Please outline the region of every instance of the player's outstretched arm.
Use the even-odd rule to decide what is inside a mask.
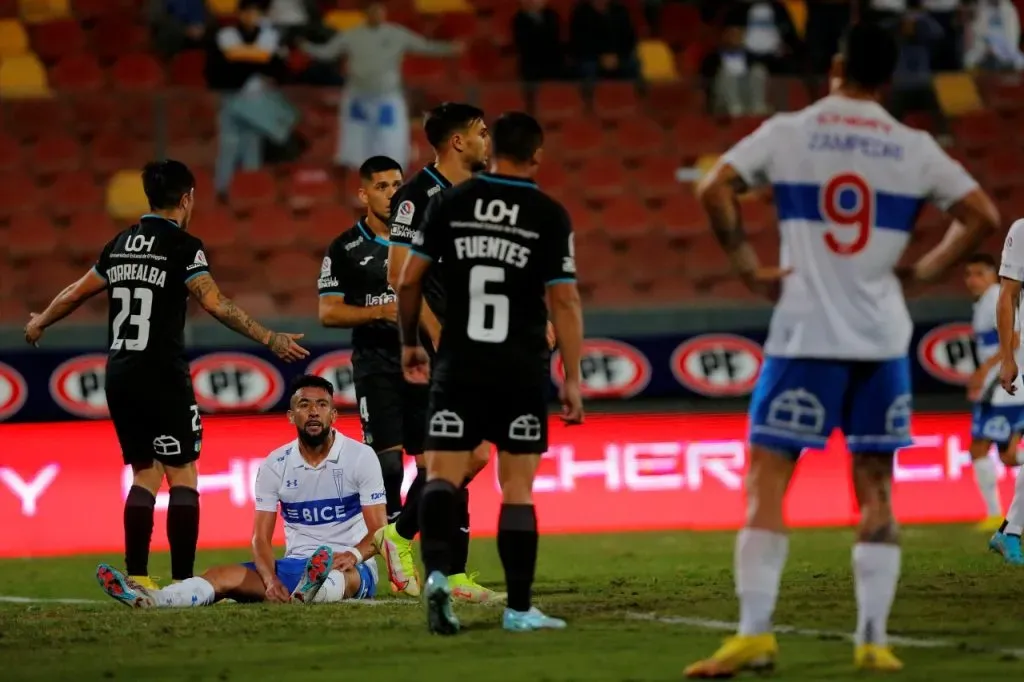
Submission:
[[[296,343],[303,335],[271,331],[255,320],[228,298],[222,294],[211,275],[203,273],[190,279],[186,285],[193,296],[208,313],[227,327],[267,347],[276,355],[287,362],[304,359],[310,352]]]
[[[277,517],[276,512],[255,510],[254,527],[252,542],[253,558],[256,569],[266,588],[266,600],[284,603],[290,602],[290,594],[277,577],[275,567],[272,539]]]
[[[581,365],[583,338],[583,326],[582,307],[577,285],[574,281],[550,284],[547,288],[547,294],[549,313],[553,325],[559,351],[562,357],[565,375],[561,396],[564,408],[563,419],[569,423],[579,423],[583,420],[582,401],[580,395]]]
[[[104,290],[107,286],[107,281],[95,268],[91,268],[88,272],[75,282],[69,285],[58,294],[41,314],[32,313],[24,331],[26,341],[33,346],[37,345],[45,329],[69,315],[90,298]]]
[[[397,305],[393,303],[373,306],[355,306],[346,303],[342,295],[328,295],[324,294],[319,297],[318,315],[320,323],[325,327],[346,328],[352,328],[380,321],[396,322],[397,318]]]

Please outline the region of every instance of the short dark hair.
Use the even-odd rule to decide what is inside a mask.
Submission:
[[[982,265],[987,266],[993,269],[996,269],[997,265],[996,259],[991,254],[979,252],[971,255],[966,261],[966,264],[971,265]]]
[[[423,126],[429,143],[434,149],[438,149],[457,132],[467,129],[473,122],[484,118],[484,113],[482,109],[466,103],[459,103],[445,102],[428,111],[425,116]]]
[[[495,157],[503,158],[520,163],[527,163],[532,160],[536,152],[542,147],[544,139],[543,130],[538,121],[527,113],[514,111],[504,113],[496,119],[491,127],[491,133],[493,153]]]
[[[880,88],[891,81],[897,64],[899,49],[894,35],[889,31],[873,23],[857,23],[848,28],[841,41],[840,48],[845,64],[845,77],[851,84],[872,90]]]
[[[192,191],[195,185],[195,179],[193,174],[186,165],[176,160],[167,159],[148,163],[143,169],[142,174],[143,188],[151,210],[173,209],[179,205],[183,196]]]
[[[400,174],[404,171],[399,163],[390,157],[380,155],[373,156],[365,160],[359,169],[359,174],[362,180],[367,181],[371,181],[374,174],[393,170],[397,170]]]
[[[237,8],[237,11],[258,10],[264,13],[268,11],[270,2],[267,0],[239,0]]]
[[[334,391],[334,386],[330,381],[317,375],[307,374],[296,377],[291,383],[289,393],[289,403],[296,392],[304,388],[317,388],[325,390],[333,399]]]

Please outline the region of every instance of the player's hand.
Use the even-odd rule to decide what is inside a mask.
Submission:
[[[29,322],[24,329],[24,334],[26,342],[36,348],[44,332],[44,328],[37,323],[40,317],[40,315],[36,313],[31,313]]]
[[[1011,358],[1008,360],[1003,360],[1000,366],[1000,383],[1004,390],[1011,395],[1015,395],[1016,389],[1015,383],[1019,374],[1019,370],[1015,358]]]
[[[559,398],[563,407],[561,418],[567,425],[572,425],[581,424],[584,418],[583,405],[580,387],[578,381],[572,381],[566,380],[561,387],[559,391]]]
[[[554,350],[557,344],[557,338],[554,326],[552,322],[548,321],[546,324],[546,328],[545,333],[547,343],[550,350]]]
[[[297,340],[303,338],[304,334],[296,334],[276,332],[272,332],[270,337],[267,343],[267,347],[278,357],[286,362],[291,362],[303,359],[309,356],[309,351],[296,343]]]
[[[396,302],[390,302],[380,306],[380,319],[389,322],[397,322],[397,318],[398,310]]]
[[[335,555],[331,569],[343,572],[356,567],[358,563],[356,556],[350,552],[345,552]]]
[[[283,603],[289,603],[291,600],[291,594],[276,576],[266,587],[265,597],[268,602]]]
[[[783,268],[775,266],[760,267],[747,277],[747,285],[753,292],[762,296],[773,302],[777,302],[781,294],[782,280],[793,272],[793,268]]]
[[[402,367],[405,380],[410,383],[424,385],[429,382],[430,372],[430,364],[429,357],[422,346],[404,346],[402,350]]]

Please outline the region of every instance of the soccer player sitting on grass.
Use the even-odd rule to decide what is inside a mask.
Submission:
[[[271,452],[258,471],[255,487],[255,514],[253,538],[253,562],[213,567],[203,574],[158,590],[147,589],[106,563],[98,565],[96,578],[106,593],[123,604],[139,608],[205,606],[227,597],[238,601],[303,602],[336,602],[345,599],[367,599],[375,596],[378,579],[372,536],[386,524],[384,485],[377,457],[372,449],[333,430],[335,415],[332,384],[320,377],[305,375],[293,382],[288,419],[296,427],[299,438]],[[285,558],[274,561],[272,543],[278,509],[284,521],[286,545]]]

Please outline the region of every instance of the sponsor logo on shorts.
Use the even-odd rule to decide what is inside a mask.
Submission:
[[[0,363],[0,422],[13,416],[19,411],[26,401],[28,393],[27,383],[19,372],[7,364]]]
[[[760,345],[744,337],[730,334],[709,334],[695,337],[680,344],[672,354],[670,365],[675,378],[685,387],[699,394],[714,397],[730,397],[747,395],[753,390],[763,363],[763,353]]]
[[[334,396],[335,405],[341,407],[351,407],[357,405],[352,357],[352,350],[334,351],[320,356],[309,365],[306,371],[309,374],[314,374],[331,382],[335,389]]]
[[[393,222],[398,224],[407,226],[411,225],[415,214],[415,206],[412,201],[406,200],[401,203],[398,207]]]
[[[524,414],[514,419],[511,423],[509,429],[509,438],[513,440],[522,441],[540,441],[542,433],[542,425],[540,420],[537,416],[530,414]]]
[[[641,392],[649,383],[651,376],[651,366],[646,357],[637,349],[626,343],[609,339],[586,339],[583,344],[581,366],[581,392],[584,398],[628,398]],[[551,376],[556,385],[561,385],[564,375],[564,368],[560,353],[555,353],[552,358],[551,367]]]
[[[105,382],[106,356],[101,354],[87,354],[70,359],[58,366],[51,375],[49,385],[51,396],[60,407],[75,416],[87,418],[105,418],[109,416],[105,393]]]
[[[177,439],[169,435],[161,435],[154,439],[153,444],[154,454],[161,456],[177,456],[181,455],[181,444]]]
[[[965,323],[952,323],[936,327],[923,336],[918,345],[918,359],[923,368],[936,379],[953,385],[965,385],[979,366],[974,339],[972,325]]]
[[[284,381],[277,369],[267,361],[249,354],[227,352],[210,354],[199,357],[191,363],[191,373],[197,403],[204,412],[264,411],[272,407],[281,399],[284,389]]]
[[[442,410],[433,414],[430,419],[428,425],[428,435],[434,437],[451,438],[455,439],[462,438],[464,434],[464,422],[461,417],[452,411],[448,410]]]

